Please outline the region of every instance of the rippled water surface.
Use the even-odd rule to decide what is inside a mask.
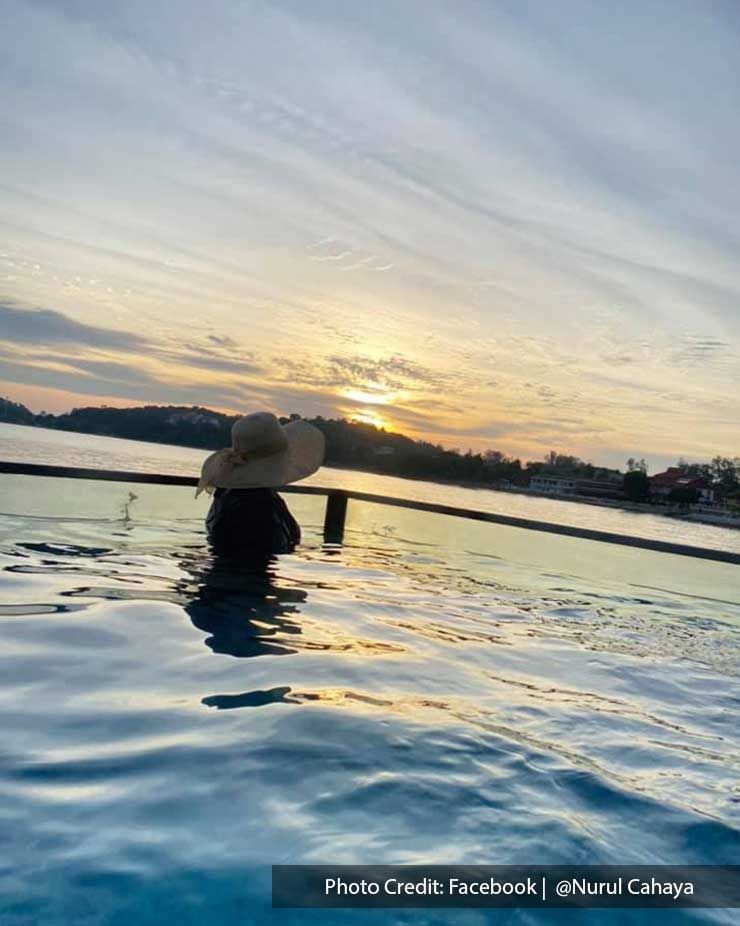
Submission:
[[[631,923],[738,922],[729,911],[662,912],[408,911],[271,911],[269,864],[290,862],[487,863],[740,863],[740,568],[352,501],[344,548],[321,545],[322,499],[288,497],[304,528],[304,544],[295,555],[245,569],[211,559],[201,527],[206,504],[187,489],[0,476],[0,924],[7,926],[331,923]],[[731,549],[737,532],[574,504],[322,469],[313,481]],[[195,472],[202,451],[5,426],[0,429],[0,457],[95,467]]]
[[[453,923],[573,922],[574,916],[531,911],[273,912],[269,906],[269,863],[295,862],[577,863],[592,862],[736,863],[740,861],[740,613],[737,568],[369,506],[354,507],[345,548],[323,547],[318,530],[322,512],[315,499],[290,498],[306,530],[301,551],[252,570],[213,561],[206,550],[200,521],[176,508],[182,490],[139,488],[128,518],[114,514],[126,492],[99,484],[86,494],[73,482],[5,477],[3,505],[20,511],[0,516],[0,729],[2,733],[0,776],[0,921],[6,926],[38,924]],[[657,914],[593,911],[574,918],[591,923],[653,922]],[[726,912],[664,913],[659,922],[733,922]],[[440,522],[462,524],[463,534],[434,533]]]

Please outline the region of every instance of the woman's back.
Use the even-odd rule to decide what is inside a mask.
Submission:
[[[216,553],[228,555],[250,553],[270,554],[291,552],[300,541],[300,528],[281,497],[275,490],[268,488],[242,488],[224,489],[218,488],[215,493],[206,519],[207,535]]]

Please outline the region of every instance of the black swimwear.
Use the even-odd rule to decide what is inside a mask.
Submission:
[[[229,555],[240,554],[274,554],[291,552],[301,539],[300,528],[281,497],[275,490],[267,488],[217,489],[206,518],[206,526],[209,540],[217,553]]]

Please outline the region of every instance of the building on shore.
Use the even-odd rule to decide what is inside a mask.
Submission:
[[[657,474],[650,478],[650,492],[652,499],[660,501],[669,501],[680,493],[690,494],[695,493],[697,501],[703,504],[714,504],[714,490],[704,477],[689,475],[679,467],[670,467],[666,471]]]
[[[579,476],[557,476],[550,473],[539,473],[529,480],[529,492],[538,492],[542,495],[579,496],[586,498],[601,498],[624,499],[623,478],[622,474],[613,470],[601,469],[594,474],[597,478],[587,478]]]
[[[577,494],[584,497],[620,500],[624,498],[623,479],[620,474],[617,478],[595,479],[577,479],[576,484]]]
[[[591,498],[618,499],[624,498],[621,475],[617,474],[597,479],[580,478],[575,476],[558,476],[546,474],[539,474],[530,478],[529,485],[529,490],[537,493],[558,496],[570,496]]]
[[[573,496],[577,494],[577,484],[578,480],[574,477],[566,477],[547,475],[537,475],[532,477],[529,482],[529,490],[535,492],[551,495],[566,496]]]

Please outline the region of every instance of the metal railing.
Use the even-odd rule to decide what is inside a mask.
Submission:
[[[324,525],[324,541],[330,543],[342,543],[345,525],[348,499],[421,511],[518,528],[666,553],[740,565],[740,553],[638,537],[476,510],[349,490],[342,490],[309,485],[294,484],[279,488],[280,492],[327,497]],[[198,477],[167,474],[157,474],[127,471],[98,470],[84,468],[4,461],[0,461],[0,473],[20,475],[193,487],[197,486]]]

